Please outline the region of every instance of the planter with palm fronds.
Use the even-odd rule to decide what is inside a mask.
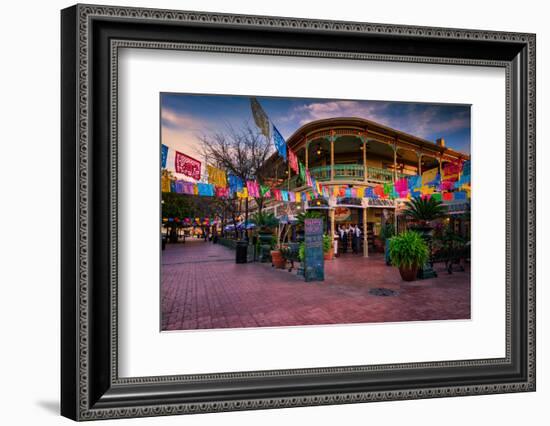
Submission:
[[[390,239],[390,246],[389,251],[392,264],[398,268],[403,281],[413,281],[417,278],[418,269],[424,265],[428,259],[428,246],[420,234],[414,231],[408,231]]]
[[[380,238],[383,242],[384,243],[384,247],[385,261],[387,265],[391,264],[389,252],[389,248],[390,240],[395,234],[395,228],[393,224],[386,223],[382,228],[380,234]]]
[[[274,228],[280,223],[273,213],[256,212],[251,218],[257,227],[258,231],[259,258],[261,262],[267,262],[269,259],[271,250],[274,248],[272,243],[273,241],[273,234]]]
[[[417,224],[414,228],[420,232],[425,233],[432,230],[431,222],[444,216],[447,211],[444,205],[439,201],[431,197],[429,198],[424,198],[420,197],[418,198],[414,198],[408,202],[403,213],[409,218],[413,219]]]

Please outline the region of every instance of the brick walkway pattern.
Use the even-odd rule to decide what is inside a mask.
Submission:
[[[294,272],[272,268],[271,264],[259,263],[235,264],[235,251],[224,247],[200,240],[188,239],[185,244],[168,245],[162,256],[161,283],[161,330],[177,330],[310,325],[460,319],[470,319],[470,270],[448,274],[442,267],[436,268],[437,278],[406,283],[401,280],[397,268],[386,266],[381,255],[374,255],[368,258],[350,255],[325,262],[325,281],[308,283]],[[398,296],[388,297],[370,295],[369,289],[378,287],[390,288],[399,292]]]

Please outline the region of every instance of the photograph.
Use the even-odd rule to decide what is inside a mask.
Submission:
[[[544,404],[538,383],[548,383],[537,339],[548,321],[537,321],[536,261],[537,255],[536,192],[546,188],[544,179],[536,186],[537,76],[548,74],[536,48],[550,41],[544,14],[530,6],[495,9],[496,2],[443,9],[433,0],[426,7],[408,2],[362,4],[272,4],[191,0],[182,11],[165,2],[127,6],[87,4],[63,5],[49,15],[42,5],[32,27],[55,41],[49,51],[42,42],[34,55],[21,55],[21,41],[13,43],[17,59],[6,71],[18,74],[6,88],[15,95],[8,109],[13,112],[9,177],[23,198],[35,187],[41,225],[50,206],[56,206],[59,250],[52,250],[51,226],[41,226],[33,247],[20,226],[37,223],[35,209],[14,209],[23,215],[7,222],[16,239],[9,252],[20,253],[21,264],[6,263],[31,284],[6,286],[22,293],[6,299],[12,307],[10,329],[18,337],[32,335],[25,350],[31,355],[46,340],[56,346],[37,366],[43,373],[33,388],[41,411],[51,410],[58,399],[61,416],[77,421],[153,417],[178,423],[174,415],[210,414],[198,420],[242,424],[281,424],[281,414],[293,424],[344,422],[365,414],[375,421],[435,424],[452,412],[456,424],[475,423],[481,412],[491,412],[500,424],[522,424]],[[32,79],[23,71],[58,56],[48,78]],[[55,98],[58,90],[59,108],[42,108],[30,121],[32,106]],[[48,268],[59,274],[60,292],[43,284]],[[45,142],[52,130],[60,133],[60,150]],[[51,172],[56,182],[38,179],[35,170]],[[15,416],[30,412],[25,406],[13,404]],[[30,142],[29,164],[18,161]],[[20,396],[27,383],[15,374]],[[58,201],[47,192],[58,185]],[[54,326],[59,338],[44,331]]]
[[[471,320],[470,236],[471,193],[471,105],[398,101],[276,97],[161,92],[160,97],[159,206],[160,296],[160,331],[175,331],[431,321]]]

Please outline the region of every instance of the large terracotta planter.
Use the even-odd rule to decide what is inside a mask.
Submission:
[[[324,253],[324,260],[332,260],[333,258],[333,250],[332,246],[331,249],[327,252]]]
[[[418,267],[408,268],[403,267],[399,267],[399,271],[402,279],[404,281],[408,281],[408,282],[416,280],[417,275],[418,271]]]
[[[273,250],[269,253],[271,254],[272,265],[277,268],[281,269],[285,269],[284,268],[286,264],[286,261],[279,250]]]

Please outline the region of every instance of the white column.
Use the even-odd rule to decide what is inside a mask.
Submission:
[[[393,148],[394,154],[393,158],[394,168],[394,184],[397,179],[397,146],[396,141],[394,141]]]
[[[306,135],[305,148],[305,164],[306,170],[309,170],[309,165],[308,160],[309,142]]]
[[[334,179],[334,132],[335,131],[331,130],[330,135],[330,147],[331,153],[330,151],[331,157],[331,181],[335,180]]]
[[[418,173],[416,174],[421,175],[422,173],[422,165],[421,163],[422,159],[422,155],[424,155],[420,152],[416,152],[418,159]]]
[[[368,230],[367,223],[367,216],[368,218],[367,211],[367,207],[363,207],[363,229],[364,249],[364,257],[368,257],[369,256],[368,251],[368,241],[367,228]]]
[[[362,137],[363,155],[364,175],[364,182],[366,182],[368,173],[367,172],[367,164],[366,145],[366,131],[365,133]]]

